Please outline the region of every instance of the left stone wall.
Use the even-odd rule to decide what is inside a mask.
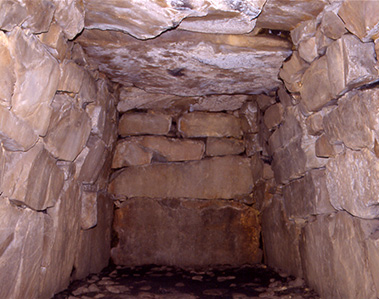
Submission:
[[[80,46],[68,40],[73,38],[82,30],[84,13],[80,4],[73,0],[67,8],[70,12],[70,20],[64,16],[61,1],[25,1],[25,5],[18,3],[0,5],[0,142],[0,280],[2,284],[0,298],[48,298],[67,287],[71,279],[83,278],[90,273],[99,271],[108,264],[110,251],[111,225],[113,214],[113,203],[106,191],[110,167],[112,148],[117,136],[117,116],[116,112],[117,90],[103,75],[88,66],[84,53]]]

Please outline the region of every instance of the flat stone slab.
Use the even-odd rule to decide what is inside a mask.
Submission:
[[[250,159],[237,156],[227,156],[225,157],[217,157],[209,159],[184,163],[160,164],[154,164],[143,166],[128,167],[121,171],[109,185],[109,192],[117,197],[142,197],[159,198],[163,197],[174,198],[190,198],[213,199],[221,198],[226,199],[232,199],[238,196],[247,195],[252,191],[253,186],[252,171],[251,173]]]
[[[259,247],[260,223],[259,225],[258,211],[244,204],[222,200],[172,199],[156,199],[136,198],[125,202],[115,212],[114,228],[118,236],[119,241],[116,247],[112,248],[111,253],[112,258],[117,265],[140,265],[149,264],[203,267],[210,265],[224,264],[237,265],[256,263],[261,260],[261,251]]]

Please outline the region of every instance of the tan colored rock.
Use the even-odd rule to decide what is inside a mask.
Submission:
[[[55,96],[52,104],[53,112],[50,124],[44,142],[46,147],[56,158],[69,161],[73,161],[84,147],[89,137],[91,128],[90,124],[90,120],[87,114],[81,109],[76,106],[76,104],[72,98],[66,95],[61,95],[59,94]]]
[[[310,0],[267,0],[267,1],[262,12],[259,16],[257,20],[257,26],[261,28],[267,28],[272,29],[289,31],[295,28],[299,24],[303,21],[309,20],[315,18],[323,9],[327,2],[322,0],[308,1]]]
[[[188,30],[195,31],[217,33],[226,33],[224,32],[239,34],[250,32],[254,27],[255,23],[254,19],[258,16],[266,0],[244,1],[234,3],[227,1],[214,1],[207,3],[191,0],[185,3],[181,1],[162,2],[153,0],[148,0],[143,2],[127,3],[114,0],[106,4],[98,0],[84,1],[85,10],[85,24],[86,28],[97,28],[103,30],[116,30],[126,32],[139,39],[146,39],[155,37],[168,30],[175,28],[179,23],[181,28]],[[108,10],[110,5],[113,10]]]
[[[27,151],[37,142],[38,138],[36,134],[25,121],[16,117],[12,112],[5,108],[0,106],[0,139],[2,144],[4,148],[10,151]]]
[[[342,35],[346,33],[345,25],[338,15],[331,11],[328,11],[324,13],[320,27],[321,27],[322,34],[323,33],[329,38],[336,40],[340,38],[341,38]]]
[[[326,56],[328,64],[327,68],[329,75],[329,79],[333,96],[342,94],[348,90],[375,80],[378,76],[378,72],[375,67],[376,63],[375,55],[374,43],[362,43],[356,36],[349,34],[345,34],[338,40],[332,43],[328,48],[326,52]]]
[[[237,155],[243,153],[245,149],[244,145],[244,141],[242,140],[231,138],[220,138],[208,137],[206,143],[206,155],[209,156],[214,156],[233,155]]]
[[[98,93],[96,82],[89,72],[85,72],[83,80],[79,94],[79,101],[82,107],[87,104],[90,103],[94,102],[97,98],[97,91]]]
[[[171,116],[162,114],[144,113],[127,113],[122,115],[119,122],[118,131],[119,135],[123,137],[130,135],[141,135],[145,134],[164,135],[168,134],[171,127]]]
[[[304,177],[291,182],[283,188],[283,194],[285,211],[289,218],[308,218],[312,215],[326,214],[335,212],[335,210],[330,203],[328,191],[326,187],[326,174],[324,169],[314,169],[307,172]]]
[[[134,166],[141,165],[150,164],[153,156],[153,153],[141,145],[140,139],[132,138],[127,138],[117,143],[115,151],[113,156],[112,167],[115,169],[128,166]]]
[[[80,223],[81,225],[81,229],[86,230],[94,227],[97,223],[97,192],[82,190],[81,199],[81,219]]]
[[[242,136],[241,124],[239,118],[229,114],[223,113],[215,113],[197,112],[192,113],[187,113],[181,116],[178,122],[178,131],[185,137],[235,137],[237,138]]]
[[[334,96],[331,83],[329,79],[328,66],[329,68],[327,58],[324,56],[313,62],[309,68],[305,71],[302,81],[302,87],[300,90],[301,98],[301,102],[308,111],[317,111],[319,110],[332,100]]]
[[[282,122],[283,118],[284,109],[281,103],[276,103],[268,108],[265,112],[263,121],[267,127],[267,128],[271,130],[275,128]]]
[[[108,148],[107,150],[105,143],[101,139],[96,136],[92,135],[88,140],[87,144],[85,148],[75,160],[76,166],[76,173],[75,177],[81,182],[88,184],[94,184],[99,177],[101,172],[106,170],[104,169],[109,153]]]
[[[83,1],[77,0],[53,0],[56,6],[54,17],[58,24],[62,27],[63,31],[68,39],[72,40],[83,30],[84,26],[84,20],[85,14]]]
[[[376,118],[375,110],[368,107],[365,101],[362,100],[364,96],[361,92],[352,91],[342,97],[339,101],[337,107],[324,117],[323,124],[326,136],[332,144],[344,142],[343,143],[348,147],[352,149],[372,148],[374,143],[374,135],[372,123],[370,122],[370,118]],[[379,109],[378,102],[376,101],[375,106]]]
[[[326,52],[327,48],[334,40],[328,37],[321,31],[320,27],[318,27],[315,37],[316,39],[317,51],[319,55],[324,55]]]
[[[343,145],[339,144],[331,144],[325,134],[322,134],[317,140],[315,146],[315,153],[317,157],[327,158],[332,157],[343,151]]]
[[[283,107],[284,108],[289,107],[295,104],[294,101],[294,100],[291,95],[287,92],[286,88],[282,85],[281,85],[277,91],[277,96],[279,100]]]
[[[309,222],[304,228],[300,249],[303,265],[305,278],[311,288],[318,292],[322,298],[376,298],[376,293],[375,288],[367,262],[366,249],[364,243],[364,234],[360,226],[360,221],[356,218],[344,212],[340,212],[335,214],[317,216],[315,222]]]
[[[276,103],[276,101],[275,97],[263,94],[260,94],[256,96],[256,103],[257,103],[260,110],[265,111],[267,108]]]
[[[251,156],[263,150],[263,148],[261,144],[261,139],[259,134],[245,134],[243,140],[244,142],[244,146],[246,150],[246,154],[247,156]]]
[[[157,159],[159,161],[179,161],[200,160],[202,159],[205,149],[204,143],[202,141],[192,140],[185,140],[174,138],[168,138],[161,136],[146,136],[141,139],[140,144],[145,148],[149,150],[153,153],[153,159]]]
[[[299,45],[298,50],[300,57],[304,59],[306,62],[311,63],[319,56],[316,37],[312,37],[308,39],[301,41]]]
[[[190,111],[209,111],[213,112],[228,111],[234,111],[240,109],[244,102],[248,101],[252,97],[248,95],[210,95],[208,96],[203,96],[198,99],[196,103],[190,105]]]
[[[377,228],[379,224],[377,218],[372,220],[361,220],[360,225],[365,234],[365,243],[367,247],[368,264],[375,286],[376,292],[376,296],[378,296],[379,290],[378,267],[379,256],[378,251],[379,242],[378,237]]]
[[[1,162],[3,171],[1,175],[2,179],[1,193],[13,201],[17,203],[23,204],[35,210],[43,210],[54,205],[58,197],[63,186],[64,177],[63,173],[56,165],[56,160],[52,158],[48,152],[41,143],[37,143],[33,148],[26,152],[12,152],[4,151]]]
[[[251,167],[253,182],[255,186],[259,181],[263,179],[264,167],[264,163],[261,158],[259,154],[254,154],[251,158]]]
[[[59,25],[54,22],[50,25],[49,30],[48,32],[40,34],[39,37],[40,41],[44,44],[48,46],[48,49],[51,54],[56,58],[62,62],[66,55],[69,48],[68,44],[66,40],[62,29]]]
[[[79,93],[81,85],[82,85],[84,74],[84,70],[78,65],[74,62],[69,60],[66,60],[61,63],[60,68],[61,66],[61,72],[60,81],[58,86],[58,90],[67,92],[72,93]]]
[[[155,164],[144,166],[129,167],[121,171],[115,179],[110,183],[109,192],[118,197],[123,196],[130,197],[144,197],[197,198],[208,199],[223,198],[227,199],[234,198],[240,195],[245,195],[251,192],[253,183],[250,167],[250,159],[234,156],[229,156],[225,157],[218,157],[205,160],[184,163],[162,164]]]
[[[10,54],[9,47],[9,42],[7,36],[2,32],[0,32],[0,72],[2,75],[0,78],[0,105],[9,107],[11,99],[13,93],[13,89],[15,81],[14,63]]]
[[[0,261],[0,278],[2,282],[2,286],[0,289],[0,294],[1,298],[25,298],[26,295],[30,298],[39,298],[39,287],[41,276],[41,262],[43,257],[44,229],[44,225],[47,215],[27,209],[19,208],[9,203],[8,199],[4,197],[0,197],[0,225],[2,229],[0,233],[1,252]]]
[[[272,169],[271,165],[270,165],[266,163],[264,163],[263,168],[263,173],[262,178],[266,180],[270,180],[274,178],[274,173]]]
[[[113,200],[105,193],[99,191],[97,202],[97,225],[89,230],[81,230],[74,263],[75,271],[72,276],[72,279],[83,279],[88,276],[89,273],[98,273],[109,264],[111,241],[112,224],[113,216],[113,207],[114,209]]]
[[[327,186],[330,196],[331,203],[336,210],[345,210],[353,215],[358,217],[370,219],[378,217],[379,213],[378,203],[379,201],[378,195],[379,187],[377,183],[379,175],[379,163],[376,157],[373,153],[366,149],[359,151],[353,151],[347,148],[345,153],[339,155],[335,158],[329,160],[326,166],[327,170]]]
[[[291,57],[288,61],[284,62],[282,67],[280,70],[279,76],[283,79],[286,87],[290,92],[300,92],[302,85],[302,78],[304,73],[310,65],[304,61],[299,55],[298,51],[294,51]]]
[[[71,180],[65,183],[61,194],[54,207],[46,209],[49,217],[45,220],[44,231],[44,238],[43,255],[41,265],[41,274],[40,293],[39,298],[50,298],[56,293],[66,289],[70,282],[75,256],[77,252],[77,247],[79,239],[80,227],[80,210],[79,189],[75,181]]]
[[[371,38],[379,33],[378,27],[379,19],[379,4],[375,1],[357,1],[347,0],[342,3],[341,7],[338,12],[338,14],[344,22],[347,29],[351,32],[357,36],[364,42],[368,42]]]
[[[206,201],[194,199],[155,199],[137,198],[125,201],[115,213],[114,228],[118,236],[119,242],[111,251],[112,258],[117,265],[125,265],[132,266],[136,265],[153,264],[178,265],[184,267],[201,267],[219,264],[241,265],[247,263],[258,263],[261,259],[261,251],[259,247],[259,241],[260,225],[257,210],[240,203],[221,200],[210,200]]]
[[[258,133],[259,129],[258,125],[259,123],[259,109],[256,102],[246,102],[241,108],[239,112],[239,116],[241,120],[241,123],[242,129],[244,133],[253,134]]]
[[[290,36],[291,34],[291,39],[294,45],[298,47],[301,42],[308,40],[313,37],[314,37],[316,33],[317,23],[316,19],[310,19],[312,20],[308,20],[301,23],[295,28],[291,31]]]
[[[294,222],[289,220],[284,212],[283,201],[280,197],[276,195],[262,213],[262,235],[266,261],[269,266],[283,271],[289,274],[299,277],[303,277],[299,248],[299,244],[301,229],[301,227]]]
[[[19,1],[2,1],[0,4],[0,28],[7,31],[11,31],[14,27],[19,26],[29,29],[34,33],[39,33],[48,31],[49,26],[53,17],[54,12],[55,8],[54,4],[49,1],[40,0],[30,1],[23,0]]]
[[[186,97],[216,94],[254,94],[271,91],[280,84],[276,74],[283,62],[291,53],[291,46],[289,41],[278,37],[239,35],[226,35],[204,34],[178,30],[168,31],[154,39],[143,41],[144,55],[141,55],[141,41],[121,32],[94,30],[85,30],[77,39],[93,62],[97,62],[104,73],[113,81],[128,86],[133,85],[150,93],[167,93]],[[119,72],[120,66],[124,71]],[[164,67],[155,67],[157,65]],[[168,49],[167,45],[171,45]]]
[[[308,130],[308,134],[316,136],[320,135],[323,131],[324,130],[323,125],[323,111],[320,111],[309,116],[306,120],[306,125]]]
[[[26,34],[19,28],[15,28],[9,36],[9,43],[10,51],[15,63],[16,82],[12,99],[12,110],[16,116],[26,121],[35,132],[41,136],[45,135],[48,127],[52,111],[50,104],[56,91],[60,76],[59,67],[55,59],[46,51],[44,46],[30,32]]]

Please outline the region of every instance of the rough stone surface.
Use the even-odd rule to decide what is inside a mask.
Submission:
[[[315,169],[306,173],[304,177],[291,182],[283,188],[283,194],[285,211],[289,218],[307,218],[313,215],[336,212],[330,203],[329,194],[326,185],[326,174],[324,169]]]
[[[78,200],[79,194],[79,189],[74,181],[70,180],[65,183],[61,194],[54,207],[46,209],[48,216],[45,220],[44,233],[44,241],[43,254],[41,266],[42,268],[40,290],[40,298],[51,298],[55,293],[64,289],[68,286],[73,267],[79,239],[80,219],[80,201]]]
[[[284,62],[279,74],[281,79],[283,79],[286,87],[290,92],[299,92],[303,85],[302,78],[304,73],[310,65],[302,59],[299,55],[298,51],[293,51],[292,55],[288,61]]]
[[[0,279],[2,283],[0,290],[0,296],[3,298],[22,298],[26,296],[30,298],[38,298],[40,281],[41,265],[43,254],[44,233],[43,228],[47,216],[42,213],[37,213],[28,208],[23,209],[9,203],[8,199],[4,197],[0,197],[0,225],[2,228],[0,231],[1,253],[0,258]]]
[[[378,217],[379,213],[378,198],[379,187],[377,183],[379,175],[379,163],[375,155],[366,149],[359,151],[353,151],[347,148],[346,152],[338,156],[334,159],[330,159],[327,165],[327,186],[330,196],[331,203],[336,210],[345,210],[356,216],[369,219]]]
[[[60,74],[58,64],[54,58],[48,53],[38,39],[30,33],[25,34],[22,30],[17,27],[9,36],[9,44],[11,55],[15,62],[15,67],[16,81],[12,98],[12,110],[15,115],[27,122],[34,131],[41,136],[45,135],[48,127],[52,110],[50,105],[58,86]]]
[[[53,22],[50,26],[49,31],[45,33],[40,34],[39,37],[42,43],[46,45],[49,52],[56,58],[61,61],[63,61],[69,49],[69,46],[64,36],[63,30],[62,29],[58,24],[54,23]]]
[[[185,137],[237,137],[237,138],[242,136],[241,124],[239,118],[229,114],[221,113],[194,112],[185,114],[179,119],[178,126],[178,131]]]
[[[145,148],[140,144],[140,141],[135,138],[128,138],[120,141],[116,146],[113,158],[112,164],[112,168],[117,169],[115,168],[120,168],[128,166],[133,166],[149,164],[152,160],[153,154],[152,152]]]
[[[362,100],[364,98],[371,98],[370,95],[374,95],[376,99],[378,97],[373,94],[365,94],[361,92],[351,91],[340,99],[337,107],[324,117],[323,124],[326,136],[332,144],[344,142],[343,143],[348,147],[352,149],[372,148],[374,143],[374,135],[373,126],[370,120],[376,117],[375,107],[379,110],[378,101],[373,100],[372,107],[367,107],[367,102]]]
[[[376,62],[375,55],[374,43],[362,43],[356,36],[349,34],[345,34],[338,40],[332,43],[328,48],[326,52],[327,63],[328,63],[327,69],[331,87],[331,91],[333,96],[339,95],[348,90],[357,86],[365,84],[375,80],[378,76],[378,72],[375,68]]]
[[[317,291],[321,297],[332,298],[376,298],[376,293],[371,274],[368,267],[366,253],[366,249],[364,243],[364,234],[362,230],[358,219],[349,215],[343,211],[335,214],[317,216],[315,221],[308,223],[303,230],[303,235],[300,248],[305,278],[309,285]]]
[[[323,9],[326,4],[326,1],[320,0],[311,1],[307,0],[267,0],[263,11],[258,18],[257,22],[257,26],[261,28],[267,28],[280,30],[284,30],[288,31],[294,29],[297,25],[303,21],[312,19],[318,15]]]
[[[85,24],[86,28],[97,28],[103,30],[116,30],[126,32],[137,38],[142,39],[153,38],[168,30],[177,27],[178,23],[182,29],[194,31],[217,33],[248,33],[254,28],[255,22],[251,19],[255,19],[261,11],[262,7],[266,1],[264,0],[247,1],[243,0],[236,3],[227,1],[213,1],[209,3],[200,2],[191,0],[186,2],[178,1],[163,2],[154,0],[149,0],[141,2],[126,3],[114,0],[106,4],[98,0],[84,1],[85,9]]]
[[[379,26],[378,28],[379,20],[379,4],[375,1],[358,1],[348,0],[343,2],[340,9],[339,8],[338,14],[344,22],[347,29],[354,34],[359,37],[362,41],[366,42],[379,33]]]
[[[291,38],[292,41],[295,46],[299,46],[300,43],[309,39],[315,36],[317,26],[317,22],[314,18],[310,20],[304,21],[302,22],[295,28],[290,32]]]
[[[75,271],[72,275],[72,279],[81,279],[85,277],[90,273],[97,273],[107,266],[109,262],[111,245],[111,237],[113,214],[113,201],[109,196],[103,192],[99,192],[97,202],[97,225],[90,229],[80,231],[78,246],[76,253],[74,265],[75,267]]]
[[[320,111],[322,112],[315,113],[309,116],[306,120],[306,125],[308,130],[308,134],[316,136],[321,134],[323,131],[324,130],[323,126],[323,122],[324,110]]]
[[[281,123],[283,119],[283,115],[284,111],[283,107],[281,103],[277,103],[277,104],[271,106],[265,111],[264,118],[263,120],[268,129],[273,129],[276,127]]]
[[[83,149],[89,137],[91,129],[90,119],[89,118],[85,111],[77,107],[74,99],[67,95],[61,95],[57,94],[54,98],[52,105],[53,112],[48,130],[44,140],[45,146],[56,158],[69,161],[73,161]]]
[[[317,157],[326,158],[332,157],[339,153],[343,151],[344,148],[342,144],[331,144],[325,134],[322,134],[317,140],[315,146],[315,153]]]
[[[251,156],[258,152],[262,151],[263,149],[262,145],[261,144],[260,135],[258,134],[245,134],[244,137],[243,142],[244,140],[244,145],[246,153],[247,156]]]
[[[299,248],[299,244],[301,229],[301,227],[294,222],[289,220],[284,212],[283,201],[280,197],[274,196],[269,206],[264,209],[262,215],[262,235],[264,246],[266,262],[270,266],[284,271],[289,274],[299,277],[302,277],[302,269]]]
[[[77,0],[53,0],[56,6],[55,14],[54,16],[57,23],[61,26],[63,31],[68,39],[73,39],[83,30],[84,26],[84,19],[85,13],[83,3],[83,1]]]
[[[340,38],[344,33],[346,33],[345,25],[338,15],[331,11],[328,11],[324,13],[321,24],[321,29],[322,33],[326,35],[327,37],[335,40]]]
[[[256,102],[246,102],[241,108],[239,112],[239,116],[241,120],[241,124],[243,132],[246,133],[252,134],[258,133],[259,129],[259,110]]]
[[[260,227],[257,210],[242,204],[217,200],[205,201],[193,199],[188,200],[178,199],[152,199],[136,198],[125,202],[116,210],[114,228],[118,235],[119,243],[111,251],[112,258],[117,265],[132,265],[157,264],[183,266],[206,266],[218,264],[239,264],[260,262],[261,252],[259,248],[259,239]],[[157,231],[163,232],[157,235]]]
[[[143,42],[144,55],[141,55],[141,41],[121,32],[93,30],[85,30],[78,39],[88,55],[108,77],[119,83],[129,86],[133,85],[151,93],[166,93],[184,96],[196,96],[216,94],[255,94],[271,90],[280,85],[276,75],[284,59],[291,54],[289,41],[276,37],[239,35],[221,35],[203,34],[177,30],[166,32],[157,38],[149,40]]]
[[[31,148],[37,141],[38,137],[35,132],[31,129],[27,123],[21,119],[17,118],[12,112],[5,108],[0,106],[0,139],[2,144],[4,148],[10,151],[25,151]]]
[[[190,105],[190,111],[209,111],[213,112],[228,111],[234,111],[240,109],[244,102],[250,100],[251,96],[247,95],[210,95],[208,96],[204,96],[199,98],[196,103]]]
[[[70,60],[65,60],[61,65],[61,72],[60,81],[58,86],[58,90],[63,91],[75,93],[79,93],[81,85],[83,81],[84,75],[84,70],[78,65],[74,62]]]
[[[54,205],[58,197],[63,186],[64,174],[56,165],[56,160],[44,149],[43,144],[39,143],[27,152],[12,152],[4,151],[0,161],[2,182],[1,189],[2,194],[15,202],[25,205],[35,210],[43,210]]]
[[[250,194],[253,185],[249,159],[241,157],[226,156],[228,157],[218,157],[200,161],[196,161],[184,163],[162,164],[156,164],[145,166],[141,166],[129,167],[119,173],[110,184],[109,192],[118,197],[162,197],[181,198],[179,197],[192,198],[212,199],[221,198],[230,199],[242,195]]]
[[[318,51],[316,37],[312,37],[308,39],[301,42],[299,45],[298,49],[300,57],[304,59],[306,62],[311,63],[319,56],[318,53]]]
[[[98,195],[96,191],[88,190],[82,190],[81,199],[81,219],[80,223],[83,230],[89,229],[97,225],[97,199]]]
[[[324,56],[313,62],[309,68],[306,71],[302,80],[302,87],[300,91],[302,101],[302,105],[309,111],[317,111],[319,110],[333,99],[332,88],[331,83],[329,79],[328,66],[328,59]]]
[[[10,54],[9,47],[9,42],[7,36],[2,32],[0,32],[0,72],[2,75],[0,79],[0,105],[8,107],[10,103],[13,92],[14,85],[15,81],[14,63]]]
[[[124,137],[130,135],[141,135],[146,134],[165,135],[169,132],[171,125],[171,116],[162,114],[142,113],[127,113],[123,114],[119,122],[118,131],[119,135]]]
[[[206,143],[206,155],[209,156],[214,156],[233,155],[237,155],[243,153],[245,149],[244,145],[244,141],[242,140],[231,138],[220,138],[208,137]]]

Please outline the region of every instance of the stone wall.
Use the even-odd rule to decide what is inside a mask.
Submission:
[[[378,148],[379,90],[375,82],[379,80],[374,40],[377,36],[379,19],[377,14],[379,5],[371,1],[347,1],[330,4],[316,19],[304,22],[290,32],[296,49],[280,71],[280,76],[285,85],[277,91],[277,98],[282,106],[282,121],[278,127],[269,128],[267,153],[272,160],[275,182],[273,187],[276,191],[275,196],[267,196],[263,189],[256,194],[263,203],[262,228],[266,262],[271,266],[305,278],[308,284],[318,292],[322,298],[377,298],[379,294],[377,269],[379,264],[378,253],[379,205],[378,192],[379,161]],[[266,111],[264,117],[273,109],[271,105]],[[264,180],[263,185],[270,182]]]
[[[119,240],[111,252],[114,263],[125,265],[162,264],[189,267],[205,267],[209,265],[255,263],[261,261],[260,236],[260,217],[252,199],[253,186],[256,178],[253,154],[254,142],[247,143],[248,137],[257,130],[251,127],[256,122],[258,110],[251,97],[244,96],[245,104],[241,101],[237,108],[225,111],[226,101],[215,102],[211,112],[206,112],[197,104],[198,109],[177,109],[173,106],[164,110],[137,109],[125,106],[134,99],[135,91],[124,92],[118,107],[122,114],[119,124],[118,131],[120,138],[117,143],[112,163],[113,173],[109,191],[117,201],[114,228]],[[162,96],[145,93],[145,97]],[[232,95],[230,102],[236,105]]]
[[[111,161],[112,146],[116,138],[117,122],[115,90],[112,84],[101,74],[88,66],[86,57],[80,46],[69,41],[82,30],[80,6],[76,5],[61,7],[62,2],[56,0],[56,6],[47,1],[34,1],[23,5],[10,1],[0,4],[0,142],[0,298],[51,298],[53,294],[67,287],[71,279],[82,278],[93,272],[99,271],[108,264],[110,253],[111,223],[113,216],[113,201],[107,193],[107,187]],[[70,13],[71,19],[64,17],[65,13]]]

